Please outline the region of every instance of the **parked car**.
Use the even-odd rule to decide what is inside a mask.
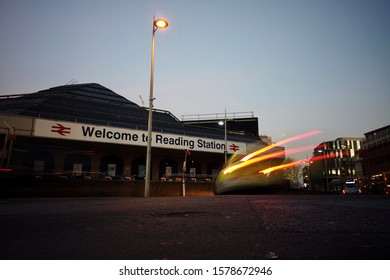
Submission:
[[[360,189],[358,185],[356,184],[345,184],[345,185],[342,189],[342,193],[343,195],[360,194]]]

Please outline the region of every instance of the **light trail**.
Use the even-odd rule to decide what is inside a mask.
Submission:
[[[294,166],[299,165],[307,161],[303,159],[304,160],[301,160],[289,163],[276,166],[272,167],[259,171],[259,173],[267,174],[268,173],[278,170],[286,168],[290,168]],[[331,158],[335,158],[336,156],[336,154],[330,154],[326,155],[323,155],[310,158],[310,161],[313,162],[325,159]],[[344,152],[343,154],[345,154]]]
[[[306,147],[291,148],[293,149],[284,150],[265,155],[250,159],[229,167],[225,169],[223,173],[226,174],[231,173],[238,169],[246,167],[255,163],[269,159],[287,155],[289,155],[305,151],[310,150],[314,148],[314,146],[304,146]]]
[[[272,167],[259,171],[259,173],[267,174],[280,169],[290,168],[291,167],[302,164],[302,162],[305,160],[301,160],[297,161],[289,163],[276,166]]]
[[[248,160],[252,158],[257,155],[261,154],[277,146],[278,146],[294,141],[298,140],[314,135],[321,133],[321,131],[317,130],[315,130],[313,131],[295,136],[284,140],[282,140],[274,144],[272,144],[254,152],[249,154],[240,160],[243,162]]]
[[[281,156],[283,156],[285,152],[284,151],[280,151],[278,152],[277,152],[255,158],[244,162],[239,163],[230,167],[226,168],[223,173],[226,174],[231,173],[236,170],[242,168],[246,167],[253,164],[264,160]]]

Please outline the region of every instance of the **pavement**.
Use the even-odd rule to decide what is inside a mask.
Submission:
[[[101,197],[79,198],[14,198],[0,199],[0,259],[77,260],[155,260],[167,259],[190,260],[207,260],[292,259],[301,260],[390,259],[390,220],[388,216],[390,208],[390,198],[386,196],[293,195],[227,195],[222,196],[162,197]]]

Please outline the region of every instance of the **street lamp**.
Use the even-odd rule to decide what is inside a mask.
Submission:
[[[147,197],[149,196],[150,184],[151,162],[151,157],[152,125],[152,121],[153,99],[154,101],[153,95],[154,73],[154,40],[155,32],[159,29],[163,29],[168,27],[168,22],[164,19],[157,19],[156,21],[154,17],[153,18],[152,44],[151,51],[151,63],[150,86],[149,104],[148,121],[148,130],[147,145],[146,164],[145,191],[144,196]]]
[[[313,164],[313,161],[308,158],[308,156],[306,157],[306,161],[301,162],[307,165],[304,168],[305,172],[304,181],[304,186],[311,189],[312,191],[311,180],[310,165]]]
[[[324,142],[324,148],[317,151],[320,153],[323,153],[324,165],[324,169],[326,185],[326,190],[329,191],[328,168],[327,163],[328,158],[327,151],[330,151],[327,148],[326,144]]]
[[[224,153],[225,165],[227,162],[227,120],[226,113],[226,109],[225,107],[224,121],[219,121],[218,124],[222,126],[223,124],[224,126],[224,138],[225,146]]]

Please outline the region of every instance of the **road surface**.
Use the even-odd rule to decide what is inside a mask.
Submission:
[[[230,196],[186,197],[160,197],[138,198],[133,197],[67,198],[22,198],[0,199],[0,259],[79,260],[105,260],[178,259],[185,260],[236,259],[240,260],[255,259],[317,260],[360,259],[390,259],[390,198],[385,196],[294,195],[234,195]]]

